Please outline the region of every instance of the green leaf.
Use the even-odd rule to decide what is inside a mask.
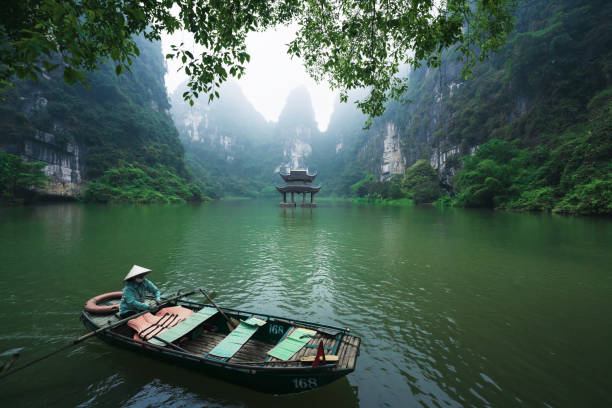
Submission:
[[[71,85],[77,81],[78,77],[78,73],[74,69],[67,65],[64,69],[63,76],[64,80],[67,84]]]

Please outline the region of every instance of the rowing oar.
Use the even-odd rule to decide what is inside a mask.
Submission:
[[[65,350],[104,331],[107,331],[126,323],[130,320],[150,312],[150,310],[146,310],[139,313],[132,315],[117,322],[111,325],[102,327],[86,334],[74,340],[70,343],[59,349],[37,359],[15,368],[12,370],[0,375],[0,379],[4,378],[19,371],[48,358]],[[194,291],[183,294],[178,294],[178,295],[160,302],[157,306],[161,306],[179,299],[185,297],[195,294],[197,291]]]
[[[226,320],[229,331],[233,331],[239,324],[238,320],[235,319],[226,315],[217,304],[213,301],[211,297],[206,294],[202,289],[198,289],[207,299],[221,314]]]

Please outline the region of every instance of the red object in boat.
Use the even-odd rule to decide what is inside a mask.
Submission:
[[[321,340],[319,344],[317,354],[312,364],[313,367],[317,367],[321,363],[325,363],[326,361],[324,351],[323,341]]]
[[[84,308],[89,313],[98,315],[111,314],[117,312],[119,309],[119,304],[107,305],[99,305],[98,303],[106,301],[111,300],[121,299],[122,295],[122,290],[117,292],[111,292],[99,295],[92,298],[87,301]]]

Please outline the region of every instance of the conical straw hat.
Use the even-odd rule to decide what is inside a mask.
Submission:
[[[126,281],[137,276],[143,275],[152,272],[151,270],[137,265],[133,265],[133,266],[129,272],[124,279],[124,281]]]

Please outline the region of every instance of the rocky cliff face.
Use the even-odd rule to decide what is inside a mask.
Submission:
[[[79,84],[69,86],[63,81],[61,72],[55,71],[45,75],[37,82],[25,81],[17,83],[15,87],[0,91],[0,96],[5,100],[0,102],[0,149],[19,156],[28,161],[41,161],[47,164],[44,170],[50,181],[44,193],[52,196],[77,197],[83,193],[86,183],[100,177],[108,169],[122,165],[167,166],[170,171],[184,176],[183,150],[169,115],[169,105],[163,78],[165,67],[159,43],[152,43],[139,38],[140,57],[135,59],[132,66],[132,71],[117,77],[111,64],[103,64],[98,71],[88,73],[89,88]]]
[[[44,170],[45,174],[49,177],[49,182],[44,192],[49,195],[65,197],[75,197],[81,194],[83,179],[82,175],[84,171],[82,161],[81,148],[76,142],[59,144],[55,135],[51,133],[36,131],[33,138],[29,139],[24,139],[23,152],[20,156],[28,161],[41,161],[46,163]]]
[[[308,167],[308,159],[312,152],[312,148],[310,144],[312,129],[304,126],[296,126],[293,132],[287,132],[294,135],[286,137],[283,143],[285,147],[283,150],[283,157],[281,162],[274,172],[279,172],[282,168],[285,172],[291,169],[304,169]]]
[[[383,154],[382,156],[380,173],[381,175],[380,180],[388,180],[392,175],[405,173],[405,165],[406,163],[400,148],[400,139],[395,124],[392,122],[386,122],[386,132],[383,144]]]
[[[51,119],[49,126],[45,126],[46,131],[33,126],[15,129],[17,134],[11,133],[3,138],[0,148],[8,153],[17,155],[26,161],[38,161],[46,163],[44,172],[50,180],[41,192],[49,196],[66,197],[75,197],[81,195],[83,184],[84,164],[82,155],[83,147],[72,136],[70,132],[61,121]],[[18,101],[18,106],[12,106],[16,117],[31,123],[36,124],[41,112],[45,111],[49,103],[48,99],[40,95],[40,91],[36,89],[31,92],[21,92]]]
[[[511,35],[506,46],[498,53],[476,66],[470,79],[462,78],[462,67],[451,50],[444,53],[442,65],[435,69],[424,67],[409,73],[410,84],[405,97],[410,103],[390,102],[383,116],[376,119],[365,135],[342,138],[342,150],[353,150],[352,159],[359,165],[352,165],[351,171],[369,172],[384,180],[395,174],[401,174],[418,160],[425,159],[438,170],[443,183],[452,184],[454,175],[461,167],[461,157],[472,154],[478,146],[492,138],[520,141],[523,146],[533,147],[549,141],[550,135],[560,133],[569,126],[584,119],[589,101],[598,93],[606,89],[612,76],[608,65],[610,31],[599,11],[610,8],[609,3],[601,1],[536,0],[522,5],[517,12],[516,32]],[[346,125],[346,119],[332,117],[329,129],[341,127],[333,121]]]
[[[316,161],[312,161],[312,143],[319,137],[319,133],[315,119],[310,96],[305,87],[300,87],[293,90],[289,95],[284,108],[280,115],[275,131],[275,139],[282,144],[283,150],[283,155],[281,161],[277,167],[277,170],[301,169],[316,167]]]
[[[273,187],[280,182],[279,172],[299,168],[316,168],[317,163],[313,149],[321,136],[316,124],[310,96],[305,88],[299,88],[291,91],[277,123],[268,123],[247,100],[236,82],[227,82],[220,91],[220,99],[214,101],[210,104],[197,100],[192,108],[183,101],[181,88],[172,94],[172,114],[184,145],[192,170],[198,177],[215,186],[218,195],[230,194],[256,196],[262,194],[277,194]]]
[[[184,84],[171,94],[171,113],[182,141],[188,147],[192,145],[207,149],[210,153],[218,154],[225,157],[228,161],[232,161],[235,154],[239,154],[249,148],[251,139],[268,136],[271,128],[260,114],[249,103],[236,82],[231,81],[223,85],[220,91],[221,98],[213,101],[209,104],[204,98],[196,100],[192,107],[182,99],[182,94],[186,88]]]

